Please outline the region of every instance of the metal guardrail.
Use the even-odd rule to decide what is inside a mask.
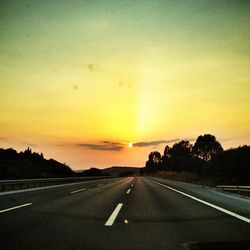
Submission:
[[[240,186],[224,185],[218,185],[220,186],[216,186],[216,188],[222,190],[226,191],[233,192],[240,194],[248,194],[249,196],[250,192],[250,186]]]
[[[31,179],[9,180],[1,180],[0,183],[0,192],[14,190],[24,189],[40,187],[68,183],[75,183],[83,181],[94,180],[103,179],[114,178],[110,176],[92,176],[90,177],[76,177],[56,178],[51,178]]]

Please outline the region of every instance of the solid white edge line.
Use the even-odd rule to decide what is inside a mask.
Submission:
[[[116,207],[115,209],[107,221],[106,220],[105,226],[112,226],[115,220],[121,209],[123,205],[123,203],[119,203]]]
[[[241,220],[245,222],[250,223],[250,219],[236,213],[232,212],[228,210],[218,206],[205,201],[190,195],[178,190],[171,187],[163,184],[159,182],[155,181],[151,179],[149,179],[153,182],[164,187],[181,194],[192,199],[204,204],[208,206],[218,210],[229,215]]]
[[[21,205],[6,209],[2,210],[0,210],[0,213],[8,212],[9,211],[20,208],[27,206],[32,205],[32,203],[29,203]]]
[[[127,194],[129,194],[131,190],[132,189],[128,189],[126,193]]]
[[[77,190],[69,192],[72,194],[82,191],[86,190],[86,188],[84,188]]]
[[[91,182],[92,181],[84,181],[82,182],[71,183],[63,184],[54,185],[43,187],[33,188],[17,190],[9,191],[0,192],[0,196],[12,194],[27,192],[34,191],[49,189],[57,188],[60,187],[78,185]],[[95,181],[94,179],[93,181]]]

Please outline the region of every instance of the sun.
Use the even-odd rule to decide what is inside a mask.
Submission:
[[[131,141],[129,144],[128,142],[128,147],[131,148],[133,147],[133,143]]]

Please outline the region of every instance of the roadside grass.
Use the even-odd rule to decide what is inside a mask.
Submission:
[[[207,177],[201,176],[195,173],[185,172],[165,171],[161,171],[151,174],[152,175],[158,177],[165,178],[170,180],[179,181],[196,184],[201,185],[210,186],[214,187],[218,185],[242,185],[240,180],[236,178],[231,178],[231,179],[221,176],[215,176]]]

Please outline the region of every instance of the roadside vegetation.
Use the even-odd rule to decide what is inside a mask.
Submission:
[[[144,168],[114,167],[101,170],[96,168],[92,168],[84,171],[74,171],[68,166],[53,159],[45,159],[42,153],[38,153],[34,152],[29,148],[22,152],[18,152],[12,148],[8,149],[0,149],[0,179],[14,179],[39,178],[85,176],[99,176],[108,175],[121,177],[135,175],[140,170],[140,175],[152,175],[174,180],[214,186],[215,185],[250,185],[250,146],[242,146],[235,148],[224,150],[216,137],[210,134],[205,134],[198,137],[193,146],[188,140],[182,140],[170,147],[167,144],[163,153],[156,151],[150,152]]]
[[[163,154],[157,151],[152,151],[149,155],[144,168],[141,169],[140,173],[144,175],[147,174],[154,175],[170,179],[207,185],[211,185],[211,186],[220,184],[237,185],[250,185],[250,146],[243,146],[226,150],[224,150],[219,142],[214,135],[208,134],[198,136],[193,146],[189,141],[185,140],[175,143],[172,147],[166,146]]]
[[[68,177],[74,175],[74,171],[68,166],[57,161],[53,159],[48,159],[50,160],[45,159],[42,153],[40,154],[34,152],[29,148],[23,152],[18,152],[11,148],[9,149],[0,149],[0,179],[15,179],[38,178],[63,177]]]
[[[14,149],[10,148],[8,149],[4,149],[0,148],[0,180],[19,179],[44,178],[52,178],[56,177],[60,178],[67,177],[109,176],[116,177],[122,177],[131,176],[139,172],[139,168],[128,167],[122,166],[115,166],[108,168],[104,169],[92,168],[85,170],[81,170],[75,171],[65,164],[59,162],[53,159],[45,159],[42,153],[38,153],[34,152],[29,148],[22,152],[18,152]]]

